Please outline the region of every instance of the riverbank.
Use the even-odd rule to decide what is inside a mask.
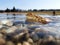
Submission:
[[[33,11],[33,12],[30,11],[23,11],[23,12],[2,12],[2,13],[4,13],[4,14],[27,14],[27,13],[34,13],[35,14],[53,15],[53,11]],[[60,15],[60,11],[55,11],[55,15]],[[1,12],[0,13],[1,13]]]

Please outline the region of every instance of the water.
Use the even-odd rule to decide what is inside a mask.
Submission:
[[[7,19],[15,21],[25,21],[26,20],[26,16],[24,14],[22,15],[21,15],[17,14],[19,15],[8,14],[9,15],[5,14],[0,14],[0,20],[6,20]]]
[[[40,16],[51,19],[53,21],[45,25],[41,25],[41,27],[45,30],[49,31],[56,34],[56,35],[60,36],[60,15],[56,16],[52,16],[51,14],[51,16],[47,15],[40,15]]]
[[[48,15],[38,15],[40,16],[51,19],[53,21],[49,23],[44,25],[43,24],[39,25],[41,28],[47,31],[49,31],[56,34],[60,36],[60,15],[56,16]],[[26,21],[26,17],[23,13],[23,15],[19,14],[21,15],[16,15],[8,14],[10,15],[4,14],[0,14],[0,20],[4,20],[8,19],[14,21],[21,21],[25,22]]]

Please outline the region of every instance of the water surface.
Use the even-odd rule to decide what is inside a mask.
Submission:
[[[51,19],[53,21],[49,23],[44,25],[43,24],[39,25],[40,27],[47,31],[49,31],[56,34],[60,36],[60,15],[56,16],[48,15],[38,15],[40,16]],[[8,14],[10,15],[4,14],[0,14],[0,20],[4,20],[8,19],[14,21],[20,21],[25,22],[26,20],[26,15],[25,14],[21,15],[22,14],[16,15]]]

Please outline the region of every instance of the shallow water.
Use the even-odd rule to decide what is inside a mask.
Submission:
[[[60,37],[60,15],[56,16],[52,16],[51,14],[51,16],[47,15],[40,15],[40,16],[51,19],[53,21],[45,25],[41,25],[41,26],[43,29],[51,32],[57,34],[57,37],[59,35]]]
[[[60,36],[60,15],[56,16],[48,15],[38,15],[40,16],[51,19],[53,21],[49,23],[44,25],[43,24],[39,25],[41,28],[47,31],[49,31],[56,34]],[[0,14],[0,20],[4,20],[8,19],[14,21],[20,21],[25,22],[26,21],[26,17],[23,13],[23,15],[19,14],[21,15],[16,15],[8,14],[10,15],[4,14]]]

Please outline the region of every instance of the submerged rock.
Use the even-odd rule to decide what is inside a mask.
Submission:
[[[10,20],[2,20],[1,22],[2,26],[4,24],[8,26],[12,26],[13,24],[14,23]]]

